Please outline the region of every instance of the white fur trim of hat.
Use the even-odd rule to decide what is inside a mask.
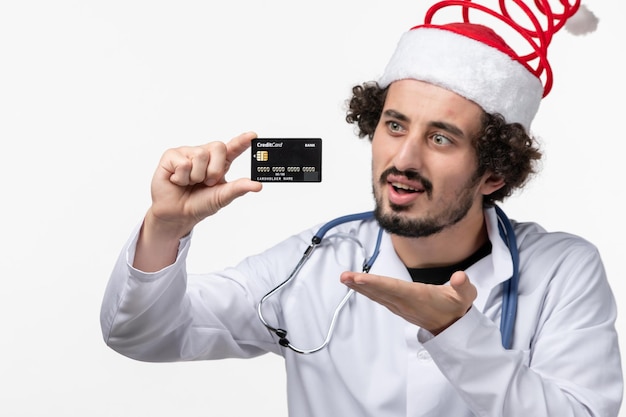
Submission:
[[[488,113],[500,113],[508,123],[521,123],[528,131],[531,122],[539,108],[543,93],[542,82],[526,68],[506,54],[490,46],[454,32],[438,28],[419,27],[403,34],[393,55],[379,81],[379,85],[384,88],[394,81],[405,79],[414,79],[440,86],[456,93],[476,103]]]

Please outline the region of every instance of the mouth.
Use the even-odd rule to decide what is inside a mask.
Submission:
[[[418,181],[409,181],[405,178],[402,179],[398,178],[393,179],[389,178],[387,184],[389,190],[387,197],[392,207],[398,209],[401,207],[407,207],[413,204],[424,195],[426,191],[424,186]]]
[[[407,207],[417,202],[425,196],[429,199],[432,197],[432,185],[430,181],[418,173],[413,171],[406,171],[402,172],[392,167],[384,171],[380,177],[380,183],[381,187],[386,187],[387,191],[387,198],[392,206],[399,207]]]
[[[424,191],[423,187],[417,187],[409,185],[405,183],[397,182],[389,182],[389,183],[397,193],[404,194],[423,193]]]

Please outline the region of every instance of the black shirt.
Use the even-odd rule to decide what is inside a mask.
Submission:
[[[492,247],[490,240],[480,247],[477,251],[464,260],[455,264],[448,266],[425,268],[407,268],[408,271],[413,281],[430,284],[440,285],[448,282],[451,276],[455,272],[465,270],[478,261],[491,253]]]

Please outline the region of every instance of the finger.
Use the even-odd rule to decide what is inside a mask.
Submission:
[[[457,292],[462,299],[472,302],[474,301],[477,295],[477,291],[474,285],[470,281],[468,275],[463,271],[457,271],[451,276],[450,283],[451,287]]]
[[[251,146],[251,141],[257,137],[257,134],[254,132],[247,132],[239,135],[229,141],[226,146],[227,150],[226,157],[227,162],[231,162],[235,159]]]
[[[226,158],[227,152],[227,145],[221,142],[213,142],[201,148],[207,150],[208,160],[203,170],[202,175],[204,182],[207,186],[213,186],[222,180],[226,174],[227,168]]]
[[[344,271],[340,276],[340,280],[343,284],[348,285],[359,284],[363,284],[366,277],[361,277],[361,275],[367,275],[365,274],[360,274],[356,272],[350,271]]]
[[[407,283],[401,280],[367,273],[362,273],[351,271],[347,271],[341,274],[340,279],[344,284],[352,284],[360,286],[366,286],[373,291],[378,291],[387,293],[391,295],[395,295],[399,293],[403,293],[405,289],[402,285]]]
[[[232,139],[226,144],[219,142],[211,142],[201,146],[200,148],[208,152],[209,157],[206,171],[202,173],[205,177],[204,182],[207,186],[212,186],[220,182],[224,182],[224,178],[229,169],[232,162],[241,154],[250,147],[252,139],[257,137],[256,133],[252,132],[247,132],[239,135]]]
[[[157,171],[157,175],[162,177],[162,179],[171,181],[173,183],[180,186],[186,186],[190,184],[190,175],[192,168],[192,160],[183,154],[180,149],[171,149],[165,152],[159,164],[160,169]]]
[[[373,274],[353,272],[354,271],[346,271],[340,275],[340,281],[349,287],[373,300],[386,305],[390,305],[397,302],[398,298],[406,295],[409,288],[405,287],[408,283],[404,281],[392,278],[380,276]]]

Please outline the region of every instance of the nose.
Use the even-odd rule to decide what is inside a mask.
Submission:
[[[424,145],[417,135],[404,137],[403,141],[399,144],[394,157],[394,166],[401,171],[420,171],[422,166],[423,158]]]

